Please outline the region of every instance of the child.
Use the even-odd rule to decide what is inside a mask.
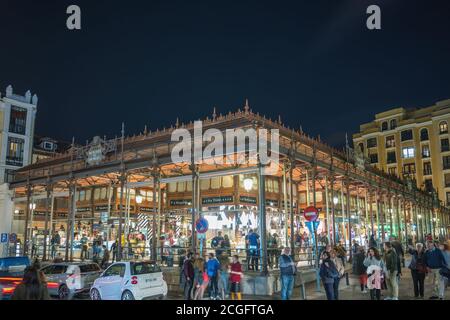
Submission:
[[[237,296],[237,300],[242,300],[240,285],[241,278],[243,277],[242,268],[237,255],[234,255],[232,259],[230,276],[231,286],[231,299],[234,300]]]

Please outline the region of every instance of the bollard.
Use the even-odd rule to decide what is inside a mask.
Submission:
[[[347,272],[345,273],[346,281],[346,285],[349,286],[349,273]]]

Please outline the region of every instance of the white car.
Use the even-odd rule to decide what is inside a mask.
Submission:
[[[155,299],[155,298],[162,299],[166,297],[168,289],[161,270],[159,266],[155,263],[144,261],[135,262],[130,261],[126,262],[117,262],[112,264],[102,273],[100,277],[95,280],[90,292],[90,296],[92,300],[132,300]]]

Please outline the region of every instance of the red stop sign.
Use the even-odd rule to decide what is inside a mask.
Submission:
[[[313,221],[317,220],[319,213],[318,209],[313,206],[312,206],[305,208],[304,212],[304,216],[307,221]]]

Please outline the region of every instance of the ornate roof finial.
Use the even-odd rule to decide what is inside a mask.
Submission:
[[[176,123],[176,128],[180,127],[179,126],[179,119],[177,116]]]
[[[278,118],[278,122],[281,126],[282,122],[281,119],[281,115],[279,115]]]
[[[144,128],[143,134],[146,135],[147,135],[148,132],[147,125],[145,125]]]
[[[216,111],[216,106],[215,108],[214,106],[213,111],[212,117],[213,121],[215,121],[217,116]]]
[[[300,124],[300,133],[304,134],[303,133],[302,124],[301,126]]]
[[[245,113],[248,113],[249,111],[249,103],[247,98],[246,97],[244,109]]]

